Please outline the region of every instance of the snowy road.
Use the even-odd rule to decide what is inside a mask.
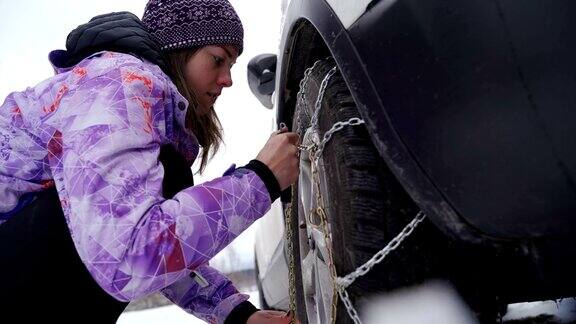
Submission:
[[[543,324],[576,323],[576,300],[572,298],[565,299],[558,303],[552,301],[529,303],[522,303],[510,305],[507,314],[504,318],[503,324]],[[205,323],[186,313],[176,306],[171,305],[157,308],[139,311],[125,312],[119,319],[117,324],[158,324],[162,323],[179,324],[186,324]],[[413,302],[409,310],[394,306],[393,313],[386,309],[387,315],[383,317],[379,316],[377,321],[371,321],[370,324],[380,323],[384,324],[388,323],[395,324],[463,324],[462,320],[455,319],[453,315],[445,313],[443,318],[439,321],[435,321],[429,310],[422,306],[419,307],[421,312],[415,311]],[[259,306],[258,292],[249,292],[251,302]],[[435,305],[429,303],[428,307]],[[386,308],[381,308],[382,311]]]

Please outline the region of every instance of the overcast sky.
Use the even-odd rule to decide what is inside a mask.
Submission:
[[[0,0],[0,104],[10,92],[23,90],[40,82],[53,75],[52,69],[47,59],[48,53],[55,49],[64,49],[66,37],[71,30],[96,15],[114,11],[129,11],[141,17],[147,0],[107,0],[89,1],[67,0],[21,0],[17,1]],[[254,158],[265,143],[273,127],[273,116],[271,111],[263,107],[250,91],[246,79],[246,65],[253,56],[263,53],[277,53],[281,17],[280,0],[231,0],[243,23],[245,32],[244,50],[233,69],[233,87],[224,90],[216,105],[216,109],[223,125],[225,145],[218,156],[209,164],[204,176],[195,176],[196,183],[207,181],[221,175],[231,163],[242,165]],[[252,227],[242,238],[233,244],[236,248],[236,254],[252,254]],[[225,258],[219,258],[216,263],[221,260],[225,263]],[[226,263],[220,266],[227,267]]]

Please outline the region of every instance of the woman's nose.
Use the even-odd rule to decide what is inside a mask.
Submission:
[[[231,87],[233,83],[231,75],[231,71],[228,69],[226,69],[226,71],[220,74],[218,81],[218,85],[224,87]]]

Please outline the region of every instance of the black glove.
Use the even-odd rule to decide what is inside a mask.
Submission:
[[[234,308],[225,320],[224,324],[246,324],[249,317],[253,314],[259,310],[253,304],[248,301],[244,301]]]

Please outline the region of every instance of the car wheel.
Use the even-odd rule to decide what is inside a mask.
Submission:
[[[297,302],[298,315],[303,323],[331,323],[333,310],[332,303],[336,298],[336,323],[353,323],[341,301],[335,296],[331,259],[337,275],[343,276],[351,272],[368,260],[398,234],[418,213],[419,209],[399,184],[376,150],[364,125],[346,127],[334,134],[324,149],[318,170],[319,187],[315,186],[310,153],[303,151],[300,158],[300,175],[297,185],[298,190],[292,195],[293,217],[298,219],[297,235],[293,235],[293,243],[298,250],[295,254],[297,268],[297,289],[300,293]],[[426,218],[404,243],[367,274],[354,282],[347,290],[354,304],[358,305],[365,298],[373,294],[420,283],[429,278],[438,277],[442,267],[442,252],[447,240]],[[301,85],[294,116],[292,123],[306,146],[308,137],[320,138],[337,122],[360,116],[348,88],[339,73],[333,75],[327,85],[321,104],[318,130],[312,130],[310,126],[322,80],[335,64],[330,58],[314,65]],[[318,206],[316,194],[318,190],[321,194],[327,221],[325,229],[319,216],[313,212]]]

